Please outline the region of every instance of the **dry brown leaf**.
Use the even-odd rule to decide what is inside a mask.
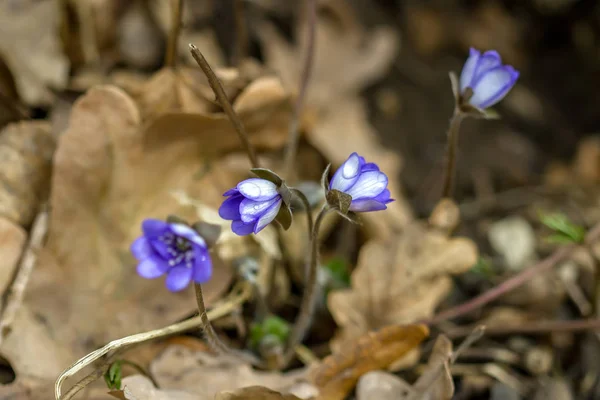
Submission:
[[[399,44],[395,30],[384,27],[377,27],[371,32],[364,32],[350,5],[345,2],[326,2],[318,5],[323,13],[319,15],[316,30],[316,42],[312,75],[305,103],[320,109],[337,107],[338,100],[349,95],[353,95],[383,75],[390,66],[397,53]],[[306,20],[298,25],[296,35],[299,43],[292,45],[272,25],[265,23],[258,29],[266,64],[277,72],[289,88],[296,90],[300,79],[303,63],[297,61],[303,59],[305,51]]]
[[[2,254],[0,261],[0,294],[4,294],[12,280],[27,237],[27,233],[22,227],[3,217],[0,217],[0,254]],[[3,300],[0,300],[0,310],[2,310]]]
[[[300,398],[292,394],[285,394],[260,386],[252,386],[230,391],[223,391],[216,394],[215,400],[300,400]]]
[[[250,386],[262,386],[285,393],[296,383],[304,379],[305,370],[297,370],[284,374],[277,372],[266,372],[256,371],[250,366],[236,360],[214,357],[202,352],[196,352],[180,346],[171,346],[152,363],[150,370],[162,389],[182,389],[195,395],[195,400],[213,400],[215,395],[221,391],[237,389]]]
[[[146,218],[164,218],[169,214],[176,214],[184,218],[195,218],[195,208],[188,205],[181,205],[172,192],[182,191],[216,209],[222,201],[222,193],[247,175],[248,162],[228,166],[229,158],[213,159],[227,150],[236,150],[237,137],[230,123],[219,115],[196,116],[196,125],[180,129],[180,120],[169,115],[171,123],[156,130],[156,124],[146,129],[137,104],[117,87],[95,87],[76,102],[72,110],[69,127],[60,138],[54,161],[54,174],[52,178],[50,225],[47,244],[40,254],[36,270],[31,279],[26,305],[33,313],[44,315],[46,335],[59,338],[71,352],[71,361],[110,340],[126,335],[160,327],[187,316],[196,309],[191,289],[174,295],[165,289],[163,279],[149,280],[139,278],[135,272],[135,263],[128,248],[132,240],[140,234],[140,222]],[[233,272],[215,257],[214,277],[204,287],[205,300],[209,303],[217,300],[230,284]],[[22,335],[23,357],[31,357],[38,339],[35,335]],[[260,137],[263,130],[272,132],[272,128],[262,126],[255,120],[248,124],[250,137]],[[273,119],[263,118],[266,124],[277,121],[283,125],[284,117],[273,115]]]
[[[351,277],[351,288],[332,292],[328,298],[328,307],[341,330],[332,345],[339,350],[344,343],[365,333],[389,325],[408,323],[431,317],[435,309],[450,291],[452,284],[451,275],[465,272],[477,262],[478,251],[474,243],[466,238],[449,238],[444,234],[436,230],[429,229],[418,221],[406,227],[403,233],[386,241],[374,240],[366,243],[360,251],[357,266]]]
[[[29,121],[7,125],[0,133],[0,182],[2,186],[0,193],[0,214],[16,223],[26,227],[30,225],[39,208],[40,202],[45,201],[48,193],[52,159],[55,148],[55,140],[51,133],[51,127],[47,122]]]
[[[407,326],[388,326],[378,331],[370,332],[354,341],[348,342],[342,351],[336,352],[324,360],[313,373],[313,382],[320,389],[319,400],[343,400],[348,393],[352,390],[361,376],[367,372],[385,368],[414,348],[429,335],[429,329],[424,325],[409,325]]]
[[[389,204],[387,211],[374,213],[365,213],[359,216],[370,237],[389,238],[394,232],[403,228],[412,217],[409,205],[405,201],[399,184],[400,180],[401,161],[399,155],[384,147],[380,142],[376,132],[368,121],[366,104],[358,97],[336,100],[335,107],[325,112],[317,121],[314,127],[306,132],[308,141],[323,154],[336,168],[344,162],[350,154],[356,151],[370,162],[376,162],[388,176],[389,180],[388,188],[396,201]]]
[[[413,386],[414,393],[406,399],[417,400],[450,400],[454,393],[454,385],[450,369],[450,361],[453,351],[452,343],[445,335],[440,335],[436,340],[425,371]]]
[[[59,19],[60,19],[58,2],[51,0],[34,1],[6,1],[0,2],[0,56],[8,66],[14,77],[17,89],[22,100],[29,105],[49,105],[54,97],[49,88],[61,89],[66,86],[69,70],[69,63],[62,50],[58,35]]]

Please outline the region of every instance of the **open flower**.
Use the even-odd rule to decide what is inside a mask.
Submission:
[[[387,209],[386,205],[394,200],[390,198],[390,192],[387,188],[388,180],[387,176],[383,173],[375,163],[367,163],[364,158],[356,153],[352,153],[349,157],[338,169],[335,173],[330,183],[330,190],[336,190],[351,196],[350,211],[359,212],[366,212]]]
[[[251,178],[241,182],[234,188],[224,193],[224,196],[229,197],[223,203],[219,209],[219,215],[224,219],[233,221],[231,226],[234,233],[238,235],[247,235],[253,233],[258,233],[277,217],[283,201],[282,197],[276,184],[268,180],[259,178]]]
[[[460,94],[464,96],[466,89],[469,88],[472,90],[472,96],[465,100],[471,105],[481,109],[484,109],[498,103],[510,90],[515,85],[516,81],[519,76],[519,72],[509,65],[502,65],[501,56],[495,51],[488,51],[482,54],[477,50],[470,48],[470,55],[465,64],[461,73],[460,80]]]
[[[154,279],[166,274],[166,286],[170,291],[175,292],[182,290],[192,281],[199,283],[207,282],[212,274],[212,263],[205,240],[194,230],[188,226],[180,223],[169,223],[154,219],[146,219],[142,224],[143,235],[135,240],[131,246],[131,252],[138,261],[137,272],[140,276],[149,279]]]

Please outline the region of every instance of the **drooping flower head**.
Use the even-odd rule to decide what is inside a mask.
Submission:
[[[365,212],[383,210],[388,207],[385,205],[395,200],[390,198],[390,192],[387,188],[388,178],[379,168],[375,163],[367,163],[364,158],[356,153],[352,153],[346,161],[338,168],[330,182],[329,187],[330,190],[336,190],[351,196],[350,211],[359,212]]]
[[[471,105],[480,109],[484,109],[493,105],[502,100],[514,85],[519,76],[519,72],[509,65],[502,65],[502,61],[500,55],[495,51],[487,51],[482,54],[471,47],[469,56],[462,70],[459,83],[460,89],[460,94],[464,95],[467,88],[472,89],[472,96],[466,101]]]
[[[145,219],[142,224],[143,235],[135,240],[131,246],[131,252],[138,261],[137,273],[144,278],[153,279],[166,274],[166,287],[173,292],[180,291],[189,285],[191,281],[198,283],[206,283],[212,276],[212,263],[206,242],[193,228],[181,223],[171,223],[155,219]]]
[[[268,180],[260,178],[252,178],[240,182],[236,187],[225,192],[223,196],[230,197],[224,201],[219,209],[219,214],[223,219],[233,221],[231,226],[234,233],[241,236],[259,232],[263,229],[277,217],[284,201],[276,184]],[[283,208],[288,208],[285,204]]]

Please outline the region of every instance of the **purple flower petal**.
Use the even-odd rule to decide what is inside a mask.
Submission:
[[[193,274],[192,279],[197,283],[204,283],[211,279],[212,273],[212,261],[208,252],[208,251],[199,247],[195,247],[194,251],[195,255],[195,262],[193,268]]]
[[[147,219],[142,222],[142,228],[144,235],[150,239],[156,238],[162,235],[167,232],[169,227],[167,223],[164,221],[156,219]]]
[[[330,188],[343,192],[346,192],[358,179],[360,174],[361,168],[364,163],[364,159],[361,160],[361,157],[356,153],[352,153],[349,157],[336,171],[330,183]]]
[[[492,51],[487,51],[479,58],[474,77],[470,83],[470,87],[476,86],[478,81],[489,71],[498,67],[502,66],[501,58],[497,51],[491,50]]]
[[[228,196],[232,196],[236,194],[239,194],[239,190],[236,189],[238,188],[234,188],[230,189],[223,194],[223,196],[227,197]]]
[[[248,199],[244,199],[240,204],[239,210],[240,212],[242,222],[246,223],[250,223],[257,220],[259,218],[275,203],[281,200],[280,196],[269,201],[256,201]]]
[[[152,279],[157,278],[163,275],[168,269],[168,264],[159,259],[155,257],[151,257],[146,259],[139,263],[136,270],[139,275],[144,278],[148,279]]]
[[[270,200],[278,196],[277,186],[273,183],[264,179],[256,178],[252,178],[243,181],[238,184],[237,188],[243,196],[249,199],[256,201],[265,201]]]
[[[278,213],[282,203],[281,197],[277,202],[273,204],[262,214],[258,220],[254,229],[254,234],[258,233],[268,225],[276,217]]]
[[[220,217],[226,220],[237,220],[241,218],[239,210],[240,204],[244,198],[242,195],[234,195],[223,202],[219,209],[219,213]]]
[[[379,167],[374,163],[366,163],[362,166],[361,170],[361,174],[362,173],[370,171],[380,171]]]
[[[471,48],[469,57],[463,67],[460,77],[460,88],[461,94],[470,85],[473,80],[479,59],[481,55],[480,52],[475,49]]]
[[[391,199],[391,194],[389,190],[387,189],[373,199],[377,201],[385,204],[391,202],[395,200]]]
[[[366,198],[367,199],[371,199],[379,195],[386,189],[388,181],[387,176],[383,173],[375,171],[369,171],[360,175],[359,179],[356,182],[346,193],[350,195],[354,201],[355,200]]]
[[[172,232],[176,235],[184,238],[191,242],[196,244],[199,246],[206,248],[206,243],[202,237],[192,228],[186,225],[175,223],[169,225]]]
[[[488,72],[481,78],[473,89],[474,93],[473,97],[469,101],[469,103],[480,108],[486,108],[500,101],[514,85],[519,75],[519,73],[510,66],[506,66],[502,67],[498,67]]]
[[[166,286],[170,291],[175,292],[182,290],[188,286],[192,279],[192,268],[189,268],[181,266],[177,266],[170,269],[167,275],[166,282]]]
[[[141,236],[134,241],[130,247],[131,252],[135,258],[139,261],[145,260],[155,254],[153,249],[145,236]]]
[[[231,228],[234,233],[240,236],[244,236],[253,233],[255,223],[251,223],[247,224],[241,221],[242,220],[237,220],[232,222]]]
[[[387,209],[386,204],[380,202],[375,200],[369,199],[358,200],[352,201],[349,210],[356,212],[366,212],[377,211]]]

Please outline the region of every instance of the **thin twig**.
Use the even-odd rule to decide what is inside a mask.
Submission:
[[[209,319],[208,319],[202,293],[201,285],[197,283],[194,284],[198,309],[201,321],[201,326],[206,340],[210,348],[214,351],[220,354],[231,355],[238,357],[257,366],[262,366],[262,361],[248,353],[247,353],[233,349],[228,346],[219,338],[211,324]]]
[[[192,44],[188,44],[193,57],[206,76],[215,95],[221,106],[229,118],[237,133],[248,155],[252,168],[259,168],[259,164],[254,150],[251,143],[247,132],[244,127],[243,123],[235,112],[219,80],[198,48]]]
[[[180,34],[182,21],[183,9],[183,0],[171,0],[171,29],[168,38],[168,44],[165,56],[165,66],[170,67],[174,67],[176,64],[178,49],[178,41]]]
[[[499,336],[518,333],[523,334],[530,334],[534,335],[545,334],[552,332],[575,332],[587,330],[600,330],[600,318],[594,319],[546,321],[536,321],[525,324],[486,327],[485,332],[486,336]],[[469,327],[459,327],[450,330],[447,334],[450,338],[459,338],[468,335],[473,329]]]
[[[201,324],[202,320],[200,315],[187,320],[162,328],[129,336],[112,341],[103,347],[92,352],[77,361],[63,372],[58,378],[55,384],[55,400],[64,400],[61,394],[64,381],[109,353],[114,352],[112,356],[135,345],[163,338],[195,329]],[[245,283],[241,285],[242,290],[234,295],[232,295],[220,305],[213,309],[207,312],[207,319],[212,320],[217,319],[229,314],[246,301],[251,298],[253,292],[251,284]]]
[[[307,34],[306,51],[298,93],[288,133],[288,142],[285,155],[284,164],[284,177],[291,179],[296,157],[299,139],[299,122],[303,108],[304,102],[312,71],[315,49],[317,18],[317,0],[306,0],[307,10]]]
[[[456,108],[450,123],[448,134],[448,142],[446,152],[446,164],[443,193],[442,197],[451,199],[454,186],[454,180],[456,172],[456,156],[460,127],[463,117],[462,113]]]
[[[107,362],[100,367],[96,369],[92,372],[86,376],[74,385],[66,392],[62,398],[62,400],[69,400],[74,397],[77,393],[96,380],[103,376],[108,370],[111,364]]]
[[[318,215],[313,228],[311,238],[311,249],[308,274],[299,313],[294,325],[288,341],[286,350],[283,357],[283,367],[287,366],[295,354],[296,346],[301,343],[310,325],[314,311],[316,300],[318,280],[317,281],[318,271],[319,243],[318,236],[321,224],[325,216],[332,210],[325,204]]]
[[[243,60],[247,57],[248,51],[249,36],[248,35],[248,28],[246,22],[244,0],[234,0],[233,7],[233,11],[235,23],[235,47],[233,57],[233,65],[239,67]]]
[[[46,235],[48,227],[48,214],[44,205],[42,210],[37,216],[34,221],[29,240],[22,254],[16,274],[12,284],[8,290],[6,298],[6,304],[0,317],[0,346],[3,342],[5,337],[10,333],[12,324],[23,301],[25,291],[31,275],[34,269],[39,251],[43,245]]]
[[[568,258],[579,246],[575,244],[571,244],[558,249],[547,258],[517,274],[493,288],[466,302],[441,313],[428,320],[420,322],[431,325],[469,313],[526,283],[537,275],[549,269]],[[596,241],[600,236],[600,222],[590,230],[586,236],[586,244],[590,244]]]

